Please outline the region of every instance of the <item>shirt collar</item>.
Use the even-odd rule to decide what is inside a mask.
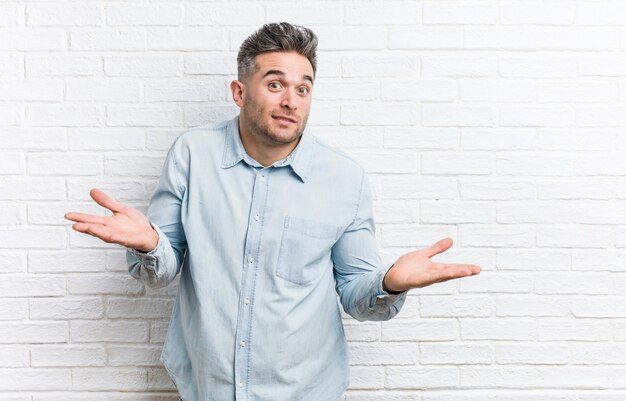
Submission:
[[[314,145],[314,139],[311,133],[305,130],[296,148],[286,157],[274,163],[272,166],[277,167],[289,166],[302,181],[306,183],[310,170],[310,166]],[[225,140],[222,164],[221,168],[229,168],[237,164],[242,160],[253,167],[261,167],[263,166],[247,154],[241,140],[239,132],[238,115],[227,123]]]

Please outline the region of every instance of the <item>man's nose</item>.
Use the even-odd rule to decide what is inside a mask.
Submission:
[[[291,110],[296,110],[297,108],[297,99],[296,94],[289,90],[286,90],[281,100],[281,107],[284,107]]]

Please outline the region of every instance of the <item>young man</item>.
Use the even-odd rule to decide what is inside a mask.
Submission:
[[[145,216],[133,208],[118,203],[96,188],[90,192],[95,201],[113,212],[113,216],[101,217],[72,212],[65,215],[76,230],[128,248],[129,273],[152,287],[166,286],[180,273],[179,289],[161,359],[184,401],[334,401],[340,399],[348,383],[348,354],[337,297],[346,312],[358,320],[388,320],[398,313],[409,289],[479,273],[479,266],[432,263],[429,258],[451,247],[451,239],[443,239],[429,248],[402,255],[392,267],[383,267],[377,249],[370,191],[364,170],[346,154],[326,146],[305,129],[309,114],[316,71],[316,37],[309,29],[284,23],[267,24],[244,41],[238,54],[238,79],[231,83],[232,97],[242,112],[230,121],[193,129],[181,135],[169,150],[160,180]]]

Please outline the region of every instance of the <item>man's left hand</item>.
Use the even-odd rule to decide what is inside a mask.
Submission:
[[[479,266],[470,264],[448,264],[433,262],[432,257],[445,251],[451,247],[453,242],[451,238],[445,238],[427,248],[407,253],[401,256],[387,273],[383,281],[383,289],[388,292],[395,293],[403,292],[415,288],[422,288],[437,283],[474,275],[479,274],[481,270]]]

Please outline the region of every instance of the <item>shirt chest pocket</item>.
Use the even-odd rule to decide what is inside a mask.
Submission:
[[[276,275],[295,284],[305,285],[314,281],[323,273],[325,268],[331,267],[331,249],[338,238],[340,231],[340,227],[296,217],[287,216],[284,221],[283,230],[277,264]]]

